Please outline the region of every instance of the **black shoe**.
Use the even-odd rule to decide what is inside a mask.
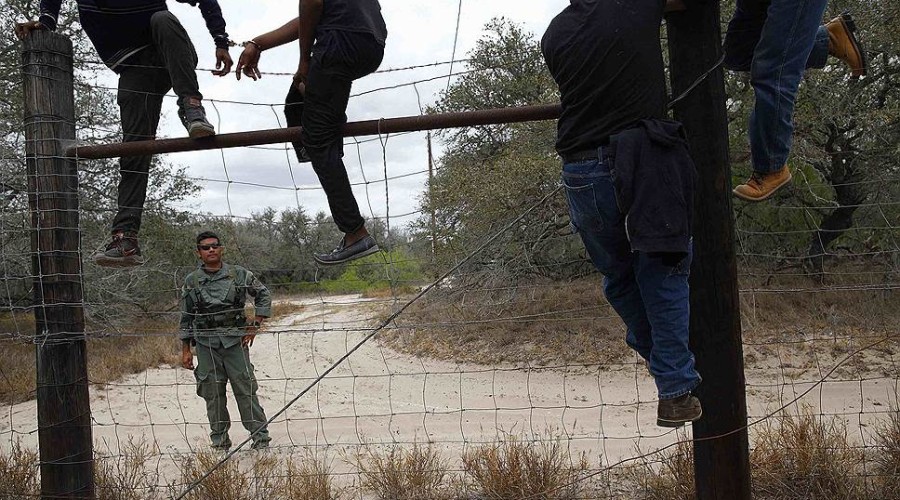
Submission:
[[[658,414],[657,425],[661,427],[680,427],[686,423],[698,420],[702,415],[702,408],[699,399],[689,393],[675,398],[660,400],[658,404]]]
[[[342,238],[338,246],[331,252],[327,254],[314,254],[314,258],[320,265],[334,265],[350,261],[370,255],[379,251],[379,248],[375,240],[371,235],[368,235],[349,246],[345,246],[346,236]]]
[[[205,110],[201,104],[200,99],[194,98],[187,98],[180,100],[179,104],[178,115],[191,138],[197,138],[215,135],[215,130],[212,124],[209,123],[206,117]]]
[[[131,232],[113,234],[112,240],[103,251],[99,251],[92,256],[94,263],[99,266],[108,267],[128,267],[139,266],[144,263],[141,253],[136,234]]]

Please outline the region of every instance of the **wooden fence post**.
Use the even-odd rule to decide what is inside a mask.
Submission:
[[[42,498],[94,498],[92,440],[85,344],[81,265],[79,247],[78,181],[76,160],[65,157],[65,149],[75,141],[75,124],[72,45],[68,38],[48,31],[35,31],[23,42],[22,71],[24,81],[26,156],[29,208],[32,222],[31,237],[33,272],[37,385],[37,408]]]
[[[675,117],[684,124],[699,176],[695,199],[694,252],[691,280],[691,345],[703,381],[697,393],[703,405],[704,415],[700,421],[693,424],[696,491],[698,499],[749,500],[751,495],[746,401],[732,206],[731,177],[728,148],[728,128],[723,69],[719,67],[714,70],[689,94],[675,106]],[[722,54],[719,0],[690,1],[686,11],[670,13],[667,17],[667,27],[673,94],[678,95],[717,64]]]

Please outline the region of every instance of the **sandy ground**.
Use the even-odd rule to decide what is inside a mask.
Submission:
[[[275,452],[326,451],[337,470],[351,470],[342,457],[351,456],[361,443],[388,444],[430,441],[454,457],[466,448],[497,439],[502,433],[547,435],[558,434],[573,457],[584,452],[593,467],[606,466],[684,439],[688,434],[655,426],[655,388],[641,363],[627,363],[610,369],[552,368],[521,366],[482,366],[413,358],[381,347],[377,341],[370,341],[277,417],[270,427]],[[159,453],[147,467],[159,475],[158,485],[177,481],[179,456],[207,446],[207,425],[203,401],[196,394],[191,371],[161,366],[105,386],[91,388],[93,431],[98,452],[112,454],[131,437],[143,438],[157,445]],[[269,418],[277,413],[369,332],[364,328],[374,325],[385,310],[351,295],[305,301],[302,312],[273,321],[250,350],[260,384],[260,398]],[[773,368],[747,371],[750,414],[757,417],[773,411],[812,387],[802,401],[818,413],[843,416],[853,437],[862,444],[869,444],[872,419],[882,417],[894,399],[894,378],[869,377],[815,384],[820,372],[806,374],[795,382],[782,369]],[[32,401],[7,407],[0,418],[0,449],[7,450],[14,440],[36,449],[36,404]],[[236,406],[230,400],[232,441],[240,443],[249,435],[240,424]],[[239,458],[256,452],[239,452]]]

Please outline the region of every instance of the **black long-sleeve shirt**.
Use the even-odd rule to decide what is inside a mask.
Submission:
[[[150,19],[154,13],[167,10],[166,0],[77,0],[80,22],[102,60],[113,70],[126,59],[151,43]],[[183,3],[198,4],[214,43],[219,48],[227,48],[228,36],[225,30],[226,25],[219,5],[216,0],[177,0]],[[55,31],[62,0],[41,0],[39,21],[50,30]]]
[[[633,126],[643,119],[662,118],[666,116],[666,92],[663,61],[659,37],[665,0],[571,0],[571,4],[552,20],[541,41],[542,52],[550,72],[559,87],[563,112],[558,122],[557,152],[562,156],[594,149],[608,141],[609,136]]]

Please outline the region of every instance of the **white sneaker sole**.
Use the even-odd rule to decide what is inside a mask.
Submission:
[[[197,124],[199,125],[192,125],[188,132],[190,138],[198,138],[214,136],[216,131],[213,129],[215,128]]]

